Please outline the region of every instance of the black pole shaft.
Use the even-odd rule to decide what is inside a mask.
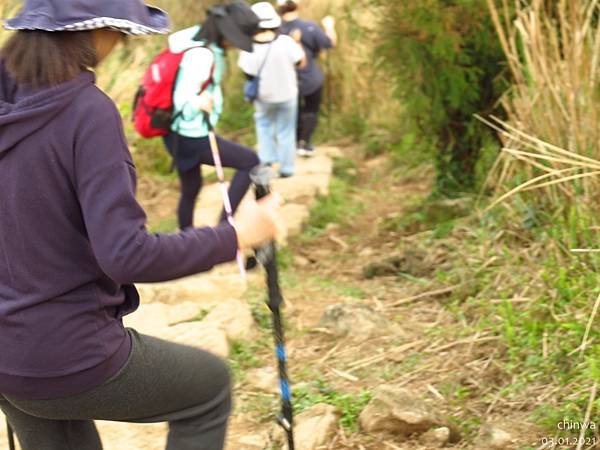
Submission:
[[[16,450],[16,446],[15,442],[13,429],[8,421],[8,419],[6,419],[7,432],[8,438],[9,450]]]
[[[280,287],[276,255],[276,247],[273,241],[264,248],[258,251],[258,258],[265,267],[268,291],[268,306],[272,313],[273,332],[279,371],[282,410],[278,420],[279,424],[283,427],[287,435],[289,450],[295,450],[293,430],[293,414],[290,382],[287,370],[287,357],[285,349],[284,329],[281,316],[280,307],[283,302],[283,298]],[[270,187],[266,181],[257,175],[253,179],[256,189],[256,198],[259,199],[264,197],[270,193]]]
[[[272,313],[273,332],[279,371],[282,410],[279,418],[279,422],[285,430],[287,434],[289,450],[294,450],[293,423],[293,413],[291,401],[291,388],[287,368],[287,357],[285,347],[284,330],[281,317],[280,309],[280,305],[283,300],[279,288],[277,267],[275,257],[265,267],[267,275],[267,283],[269,287],[269,307]]]

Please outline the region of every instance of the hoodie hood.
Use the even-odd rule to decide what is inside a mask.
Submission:
[[[40,130],[71,102],[85,87],[94,84],[95,80],[94,74],[90,72],[83,72],[77,78],[55,87],[37,90],[31,90],[21,89],[9,75],[1,61],[0,64],[0,159],[26,138]]]
[[[222,56],[224,56],[225,52],[222,48],[215,44],[210,44],[207,46],[205,41],[197,39],[202,27],[197,25],[186,29],[181,30],[172,34],[168,38],[169,50],[174,53],[180,53],[196,47],[207,47],[215,54]]]
[[[168,38],[169,48],[171,52],[176,53],[180,53],[194,47],[204,46],[204,41],[193,40],[198,34],[201,28],[199,25],[197,25],[192,27],[181,30],[172,34]]]

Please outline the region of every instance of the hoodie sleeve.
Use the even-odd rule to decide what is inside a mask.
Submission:
[[[113,280],[122,284],[138,282],[156,282],[174,279],[208,270],[217,264],[234,260],[237,248],[237,238],[234,228],[225,223],[214,228],[191,229],[175,234],[149,234],[146,228],[146,215],[135,197],[135,169],[123,133],[121,119],[112,101],[102,94],[102,100],[94,99],[93,112],[89,112],[76,137],[74,154],[75,185],[88,235],[93,251],[102,270]]]

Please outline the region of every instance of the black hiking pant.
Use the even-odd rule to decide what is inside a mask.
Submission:
[[[168,149],[174,157],[181,187],[181,194],[177,211],[179,226],[181,230],[193,226],[193,218],[196,201],[203,184],[202,171],[202,165],[215,165],[208,137],[192,138],[171,133],[163,139]],[[231,181],[228,192],[233,212],[235,212],[251,184],[250,171],[261,162],[255,152],[248,148],[217,136],[217,141],[219,148],[219,153],[223,167],[237,169]],[[219,221],[226,221],[226,214],[223,209]]]
[[[317,127],[322,98],[323,89],[320,87],[315,92],[309,95],[299,97],[299,110],[298,117],[297,138],[298,142],[302,142],[308,145],[310,145],[314,133]]]
[[[135,330],[129,330],[132,340],[132,352],[125,366],[114,376],[102,385],[87,392],[71,397],[53,400],[27,400],[0,395],[0,407],[15,432],[23,450],[102,450],[102,445],[93,420],[104,420],[141,423],[170,422],[166,450],[223,450],[227,423],[231,407],[230,375],[227,366],[217,357],[205,351],[138,334]]]

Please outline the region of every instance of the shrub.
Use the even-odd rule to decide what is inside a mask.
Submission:
[[[379,40],[377,44],[378,63],[396,80],[396,94],[402,101],[406,111],[402,118],[407,123],[406,129],[411,136],[418,135],[416,152],[433,150],[437,168],[437,191],[445,195],[474,190],[477,184],[477,165],[483,148],[497,149],[499,143],[495,134],[477,122],[474,114],[501,114],[497,103],[505,85],[501,80],[503,55],[484,0],[422,0],[417,2],[409,0],[370,0],[377,9]]]

